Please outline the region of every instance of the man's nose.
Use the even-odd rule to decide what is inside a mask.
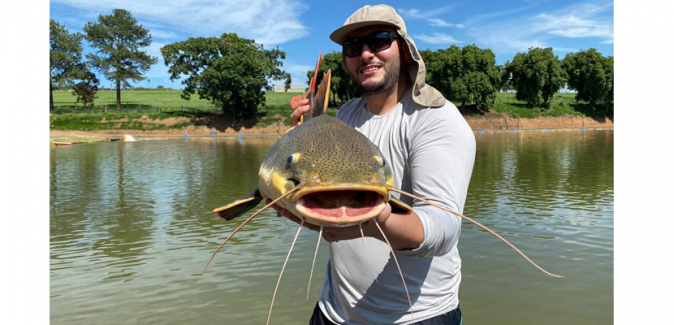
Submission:
[[[374,56],[374,53],[372,52],[367,44],[363,44],[362,50],[361,53],[361,57],[364,59],[368,59]]]

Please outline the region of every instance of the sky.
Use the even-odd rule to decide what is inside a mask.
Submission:
[[[326,53],[342,50],[338,45],[329,40],[329,34],[342,25],[347,18],[365,3],[358,1],[249,0],[243,1],[217,0],[50,0],[50,18],[65,26],[71,32],[81,32],[86,22],[96,22],[99,15],[110,15],[115,8],[127,9],[151,33],[153,40],[151,45],[145,49],[149,54],[158,57],[158,61],[146,74],[151,88],[160,85],[165,87],[182,88],[180,80],[171,81],[160,50],[161,46],[195,37],[218,37],[224,33],[236,33],[241,37],[255,40],[266,48],[279,48],[287,53],[282,68],[292,75],[292,85],[306,85],[307,71],[314,70],[319,51]],[[518,0],[469,1],[442,1],[438,0],[414,1],[387,1],[405,20],[408,32],[420,49],[434,50],[447,48],[454,44],[460,46],[475,44],[481,48],[489,48],[495,53],[497,65],[513,59],[515,54],[527,52],[529,47],[551,47],[561,60],[567,53],[594,48],[604,55],[614,56],[614,1],[595,0],[585,1]],[[99,75],[103,86],[108,87],[110,81]],[[146,80],[131,85],[143,87],[149,86]],[[84,40],[84,53],[93,52]],[[273,84],[284,84],[281,80]]]

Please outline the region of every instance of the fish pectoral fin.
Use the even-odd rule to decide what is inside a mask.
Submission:
[[[408,205],[392,197],[391,197],[389,201],[389,205],[390,204],[392,209],[391,213],[410,213],[412,212],[412,208]]]
[[[239,198],[219,208],[213,210],[212,213],[215,217],[218,217],[229,221],[241,215],[257,206],[263,198],[258,187],[246,196]]]

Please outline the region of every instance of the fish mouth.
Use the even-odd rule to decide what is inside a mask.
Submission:
[[[316,225],[327,226],[347,226],[354,225],[373,218],[379,215],[385,209],[385,203],[383,195],[375,191],[361,190],[352,190],[346,189],[344,190],[316,191],[305,194],[298,199],[295,206],[296,211],[309,222]]]

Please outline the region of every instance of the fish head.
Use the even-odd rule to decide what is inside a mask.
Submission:
[[[310,119],[284,136],[270,151],[261,167],[259,188],[269,199],[277,198],[298,187],[298,191],[279,201],[279,205],[312,224],[326,226],[351,226],[378,216],[384,209],[390,198],[388,188],[393,185],[393,174],[390,166],[376,145],[359,132],[336,118],[325,115]]]

